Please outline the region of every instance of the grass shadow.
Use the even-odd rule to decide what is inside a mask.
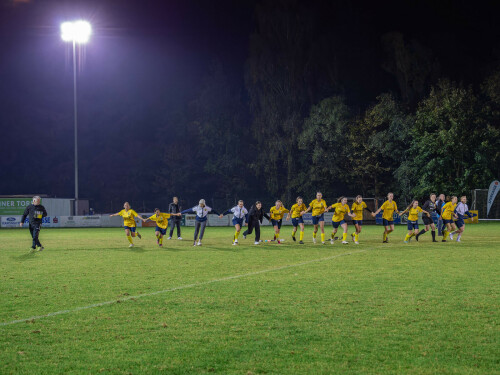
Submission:
[[[22,262],[33,259],[36,257],[36,251],[29,251],[31,252],[20,254],[22,255],[15,256],[10,257],[15,261]]]

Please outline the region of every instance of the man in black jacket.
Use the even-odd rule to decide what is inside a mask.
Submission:
[[[44,206],[40,204],[41,198],[38,196],[34,196],[31,205],[27,206],[25,210],[21,220],[20,227],[22,227],[27,216],[29,219],[29,229],[33,240],[31,250],[34,251],[38,247],[38,251],[42,251],[44,248],[39,240],[39,234],[41,229],[42,223],[42,219],[48,215]]]
[[[248,235],[252,233],[252,230],[255,229],[255,240],[254,244],[257,245],[260,243],[260,225],[262,222],[264,216],[269,220],[271,219],[267,214],[263,212],[262,205],[261,201],[257,201],[250,209],[248,215],[247,213],[247,217],[248,229],[243,233],[244,239]]]
[[[170,231],[168,239],[170,240],[172,237],[175,225],[176,227],[177,225],[177,232],[178,240],[182,240],[181,233],[180,225],[181,223],[181,216],[172,216],[171,222],[170,220],[171,226]],[[173,202],[169,204],[168,213],[172,214],[176,214],[181,212],[181,208],[178,201],[178,197],[173,197]]]

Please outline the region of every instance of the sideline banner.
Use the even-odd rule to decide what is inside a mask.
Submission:
[[[59,224],[60,227],[101,227],[101,216],[95,215],[91,216],[61,216]]]
[[[473,216],[472,219],[467,218],[467,219],[464,220],[465,223],[470,224],[477,224],[479,223],[478,216],[478,210],[469,210],[469,211],[472,215]]]
[[[3,228],[18,228],[22,218],[22,215],[11,216],[0,216],[0,226]],[[53,217],[47,216],[42,219],[42,227],[60,227],[60,217]],[[27,228],[29,224],[28,223],[28,218],[26,218],[22,228]]]
[[[23,215],[24,211],[27,206],[31,204],[32,198],[0,198],[0,216],[17,215]]]
[[[500,181],[496,180],[490,184],[488,191],[487,200],[487,217],[489,214],[489,212],[497,194],[500,189]]]

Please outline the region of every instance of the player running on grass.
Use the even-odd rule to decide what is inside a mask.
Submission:
[[[229,214],[233,214],[232,224],[234,225],[235,229],[235,233],[233,237],[233,245],[238,245],[238,238],[245,219],[247,214],[248,214],[248,210],[244,206],[244,201],[239,199],[238,205],[226,211],[219,216],[221,219],[225,215]]]
[[[429,198],[422,207],[422,210],[427,211],[430,215],[422,215],[422,219],[425,226],[424,230],[420,231],[415,237],[416,240],[419,241],[419,237],[429,231],[429,229],[432,229],[432,242],[437,242],[435,236],[436,238],[436,227],[432,218],[432,214],[437,212],[437,208],[436,195],[435,193],[431,193]]]
[[[413,236],[417,236],[419,232],[418,215],[420,213],[424,213],[430,217],[430,214],[419,206],[417,200],[413,200],[411,204],[402,212],[399,214],[402,215],[407,212],[409,212],[407,223],[408,234],[405,237],[404,243],[409,243],[409,242]]]
[[[24,212],[20,223],[20,227],[22,227],[27,216],[29,219],[29,230],[32,237],[32,244],[31,251],[35,251],[38,246],[38,251],[45,250],[39,240],[39,234],[41,229],[42,223],[42,219],[47,216],[47,212],[44,206],[40,204],[41,199],[40,196],[34,196],[32,200],[32,204],[27,206]]]
[[[168,219],[174,216],[181,216],[181,213],[173,214],[161,213],[159,207],[154,209],[155,214],[146,219],[145,221],[156,221],[155,235],[157,239],[157,244],[162,248],[163,238],[166,232],[168,225]]]
[[[119,212],[115,214],[111,214],[110,217],[117,216],[121,216],[124,221],[124,227],[126,236],[129,242],[129,248],[134,246],[132,238],[137,236],[140,240],[142,237],[138,231],[136,231],[136,227],[135,216],[144,222],[146,221],[134,211],[130,206],[129,202],[124,202],[124,209]]]
[[[368,208],[361,195],[358,195],[352,205],[351,210],[355,215],[353,218],[353,223],[355,227],[355,232],[350,235],[355,243],[355,244],[359,244],[359,234],[361,233],[363,222],[363,210],[366,210],[371,213],[373,212]]]
[[[355,214],[351,213],[349,206],[347,204],[347,197],[340,197],[337,202],[326,209],[327,213],[330,209],[334,209],[334,213],[332,219],[332,223],[333,229],[330,242],[332,245],[334,244],[335,236],[338,230],[338,227],[341,226],[343,230],[343,235],[342,244],[348,244],[347,239],[347,234],[348,226],[344,218],[346,214],[351,217],[355,217]]]
[[[385,228],[383,235],[383,243],[388,243],[388,236],[394,229],[394,225],[393,216],[394,212],[399,213],[396,202],[393,201],[394,195],[391,191],[387,196],[387,199],[377,211],[372,213],[373,218],[381,211],[383,211],[382,220],[383,218],[383,224]]]
[[[252,233],[253,229],[255,229],[255,240],[254,245],[260,245],[260,225],[262,222],[264,216],[270,221],[270,217],[266,214],[262,208],[262,203],[258,200],[250,209],[248,215],[248,226],[247,230],[243,233],[244,239],[248,235]]]
[[[443,235],[442,242],[446,242],[448,236],[452,231],[456,231],[456,226],[454,222],[453,217],[458,217],[454,212],[457,205],[457,196],[452,196],[450,201],[445,204],[442,208],[442,217],[445,228],[443,231]],[[453,237],[450,238],[453,239]]]
[[[466,214],[471,220],[473,217],[469,211],[467,203],[467,196],[462,196],[460,201],[457,205],[454,211],[458,218],[455,223],[458,229],[454,232],[450,234],[450,239],[453,240],[453,235],[456,234],[458,235],[456,241],[461,243],[461,236],[465,229],[465,218]]]
[[[195,228],[194,237],[194,241],[193,246],[201,246],[202,244],[201,242],[203,238],[205,229],[207,224],[207,216],[210,212],[212,214],[221,215],[211,208],[207,206],[204,199],[201,199],[198,205],[186,210],[182,211],[181,214],[192,213],[196,214]],[[197,238],[199,233],[199,239]]]
[[[279,238],[281,226],[282,224],[282,220],[285,213],[289,213],[289,210],[284,207],[280,199],[275,202],[275,206],[271,207],[270,212],[271,223],[272,223],[274,230],[275,234],[273,239],[278,241],[277,242],[279,245],[281,242]]]
[[[303,202],[303,198],[299,196],[296,199],[296,203],[291,207],[290,211],[287,216],[286,220],[289,220],[291,215],[293,228],[292,237],[293,241],[297,241],[295,235],[296,235],[297,227],[300,226],[299,244],[304,244],[303,240],[304,234],[304,222],[302,216],[302,212],[307,209]]]
[[[307,209],[301,213],[302,215],[312,210],[312,222],[314,226],[313,237],[313,243],[316,243],[316,238],[318,229],[318,225],[321,230],[321,240],[322,244],[325,244],[324,221],[324,213],[327,207],[326,201],[322,199],[322,193],[317,191],[316,199],[312,201]]]

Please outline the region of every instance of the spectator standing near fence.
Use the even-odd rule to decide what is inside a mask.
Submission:
[[[181,222],[181,216],[174,216],[182,211],[180,206],[179,204],[178,197],[173,197],[173,202],[169,204],[168,213],[172,215],[173,217],[171,220],[171,226],[169,235],[168,240],[172,238],[174,227],[177,227],[177,238],[178,240],[182,240],[181,234],[181,230],[180,226]]]

